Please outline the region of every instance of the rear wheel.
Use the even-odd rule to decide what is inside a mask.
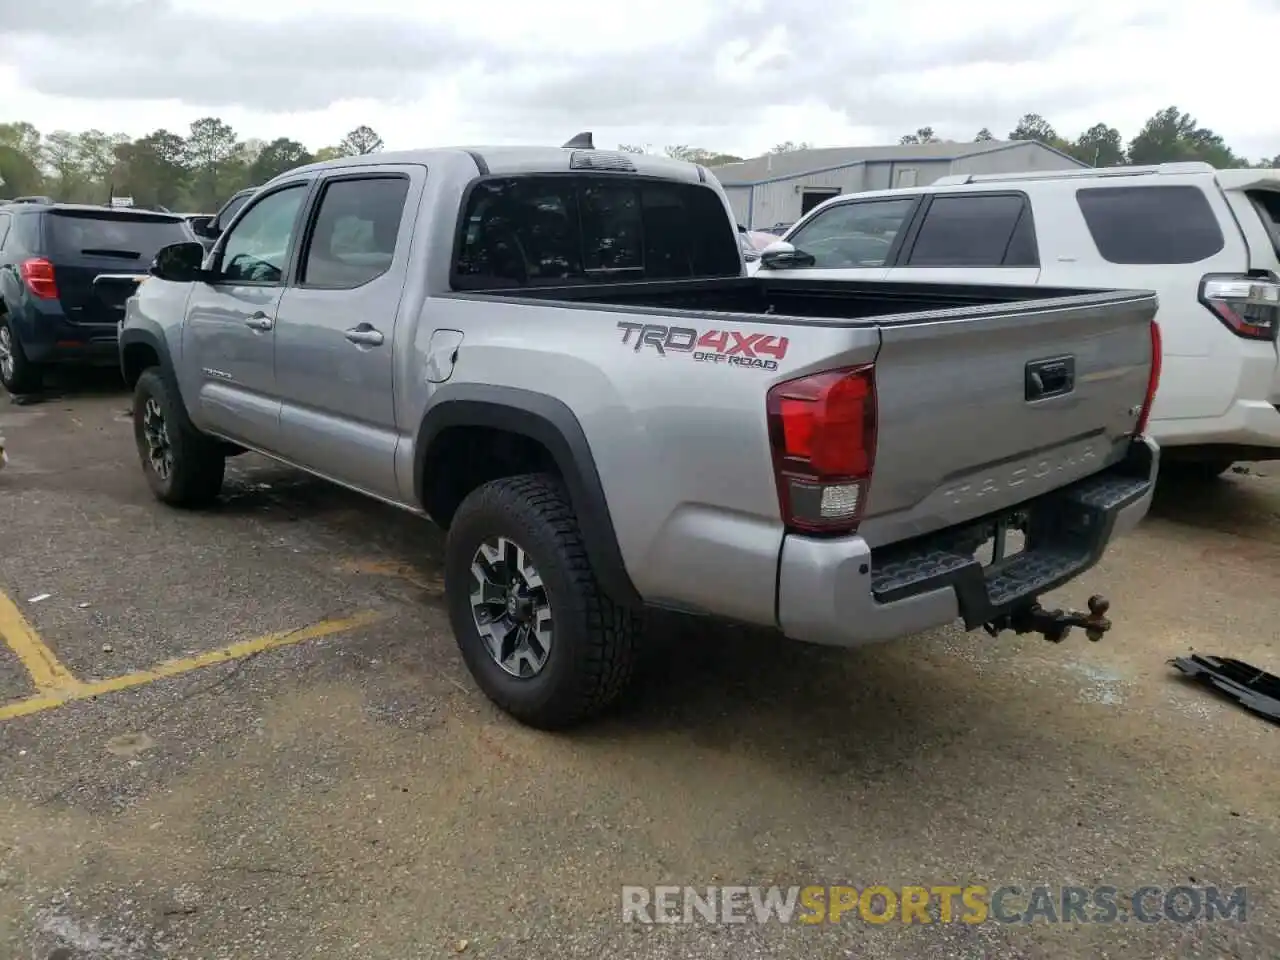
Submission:
[[[525,724],[544,729],[563,728],[602,712],[615,701],[633,675],[641,622],[635,611],[615,603],[601,591],[590,566],[574,513],[558,480],[546,475],[525,475],[495,480],[473,491],[463,502],[450,525],[446,549],[446,595],[451,624],[464,660],[479,687],[495,704]]]
[[[147,482],[156,498],[170,505],[195,508],[207,505],[216,499],[221,490],[225,468],[225,456],[218,442],[202,434],[193,427],[177,404],[177,390],[157,367],[145,371],[138,380],[135,390],[133,412],[135,441]]]
[[[43,372],[40,366],[28,360],[7,316],[0,316],[0,383],[12,394],[28,394],[38,391],[43,383]]]

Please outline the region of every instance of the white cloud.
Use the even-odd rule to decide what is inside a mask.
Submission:
[[[26,0],[0,0],[0,97],[7,120],[30,120],[43,130],[96,128],[138,136],[162,126],[182,133],[198,116],[219,115],[245,137],[293,136],[313,147],[334,143],[358,123],[373,125],[391,148],[463,143],[558,142],[583,129],[595,131],[597,143],[690,144],[750,156],[784,140],[808,140],[827,146],[890,142],[926,124],[942,135],[967,140],[983,125],[1003,137],[1024,112],[1040,112],[1065,136],[1105,121],[1131,137],[1150,114],[1173,103],[1216,131],[1237,151],[1253,157],[1280,153],[1280,118],[1261,108],[1274,81],[1264,45],[1248,54],[1243,38],[1280,35],[1280,14],[1273,0],[1215,0],[1209,20],[1204,0],[1062,0],[1040,9],[1003,0],[909,0],[841,5],[815,0],[652,0],[637,4],[601,4],[570,0],[434,5],[378,0],[60,0],[56,18]],[[1205,31],[1221,27],[1236,41],[1224,50],[1208,44]]]

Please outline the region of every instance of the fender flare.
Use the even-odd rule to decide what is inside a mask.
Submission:
[[[548,395],[518,388],[472,384],[461,384],[440,389],[425,412],[416,437],[413,488],[420,503],[425,503],[427,455],[435,438],[448,428],[470,426],[491,428],[520,434],[542,445],[550,454],[568,490],[570,502],[578,518],[580,532],[596,578],[609,596],[621,603],[639,607],[642,601],[626,570],[603,487],[586,435],[576,415],[565,403]]]
[[[172,384],[172,392],[177,402],[178,412],[184,426],[192,430],[198,430],[192,422],[180,389],[172,359],[163,335],[158,332],[158,327],[154,328],[149,324],[145,326],[129,326],[120,331],[118,341],[119,363],[122,378],[128,383],[124,360],[126,349],[133,345],[145,345],[152,349],[158,358],[161,374]]]

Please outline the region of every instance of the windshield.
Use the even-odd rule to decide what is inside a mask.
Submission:
[[[150,261],[161,248],[169,244],[190,240],[183,221],[178,218],[104,209],[87,211],[53,210],[48,215],[48,230],[51,250],[56,253],[80,256]]]

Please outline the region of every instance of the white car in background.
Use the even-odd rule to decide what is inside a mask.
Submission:
[[[1149,431],[1163,449],[1161,471],[1203,479],[1216,477],[1237,461],[1280,460],[1280,209],[1280,171],[1253,169],[1216,170],[1206,163],[1189,162],[1151,166],[946,177],[927,186],[837,196],[815,208],[762,255],[758,276],[777,271],[824,279],[1001,283],[1013,286],[1153,290],[1158,294],[1164,364]],[[1081,324],[1079,351],[1090,350],[1089,326]]]

